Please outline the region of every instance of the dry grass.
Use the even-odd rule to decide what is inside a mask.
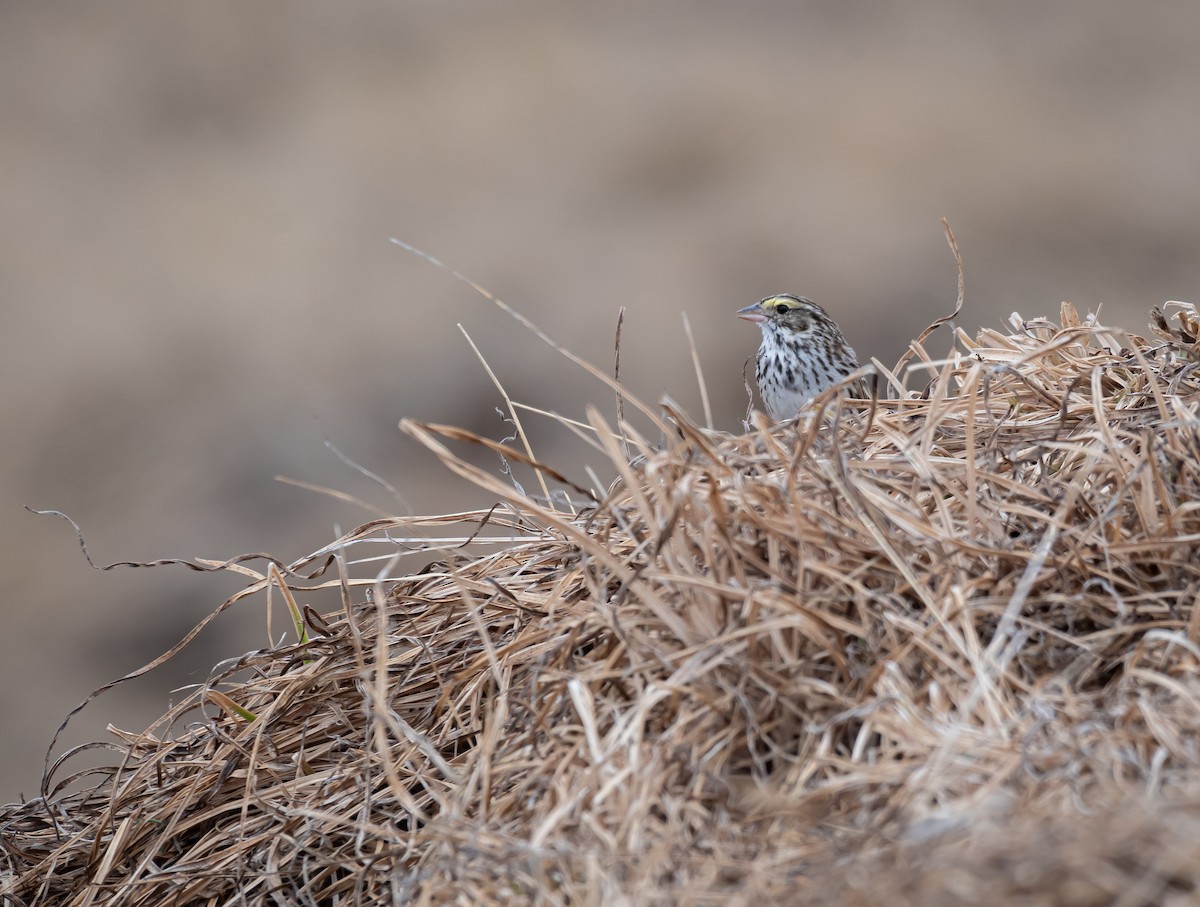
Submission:
[[[1015,334],[958,335],[952,357],[929,366],[923,391],[907,391],[896,376],[876,406],[829,397],[801,423],[726,437],[701,430],[668,408],[665,450],[640,443],[632,464],[599,416],[589,418],[620,479],[595,503],[575,509],[560,495],[535,499],[457,457],[450,444],[475,439],[443,426],[405,425],[452,467],[503,502],[489,513],[370,523],[334,547],[341,552],[438,523],[502,533],[384,587],[341,563],[342,610],[304,615],[301,642],[249,654],[222,669],[146,734],[119,734],[120,765],[77,780],[58,764],[42,798],[1,812],[0,891],[9,903],[70,905],[451,903],[668,904],[1190,904],[1200,893],[1200,430],[1200,366],[1194,310],[1184,307],[1153,342],[1083,322],[1065,305],[1061,323],[1014,322]],[[246,592],[303,593],[328,551],[276,573],[252,574]],[[548,491],[566,479],[540,469]]]

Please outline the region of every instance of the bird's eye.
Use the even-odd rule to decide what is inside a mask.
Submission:
[[[785,304],[781,303],[774,307],[777,314],[782,315],[786,314],[790,308]]]

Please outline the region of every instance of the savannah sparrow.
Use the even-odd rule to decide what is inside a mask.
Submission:
[[[769,297],[737,311],[738,317],[757,323],[762,331],[762,342],[757,353],[756,379],[760,395],[768,414],[778,422],[793,418],[811,398],[859,368],[856,354],[846,341],[837,325],[819,305],[804,297],[784,294]],[[857,397],[867,396],[861,380],[848,388],[848,394]]]

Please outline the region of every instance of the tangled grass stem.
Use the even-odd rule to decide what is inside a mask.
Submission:
[[[0,814],[0,898],[15,904],[697,903],[935,904],[1025,901],[1150,904],[1194,896],[1200,881],[1200,616],[1200,380],[1195,309],[1158,314],[1153,342],[1105,328],[1064,305],[1060,322],[1013,320],[1014,333],[957,334],[953,354],[936,363],[917,342],[909,356],[934,376],[922,390],[904,388],[901,368],[881,370],[890,391],[873,404],[830,397],[793,425],[758,424],[740,437],[710,432],[668,407],[663,450],[639,442],[632,461],[619,440],[632,434],[588,414],[618,480],[606,491],[575,482],[524,452],[502,451],[577,496],[577,514],[531,499],[457,455],[454,445],[492,443],[445,425],[405,424],[454,471],[505,503],[493,511],[373,522],[338,542],[337,553],[413,535],[416,525],[459,526],[470,547],[355,600],[374,577],[339,576],[343,610],[320,615],[297,606],[331,551],[259,575],[241,561],[250,593],[277,585],[306,623],[300,642],[243,655],[141,734],[115,731],[116,766],[47,781],[46,795]]]

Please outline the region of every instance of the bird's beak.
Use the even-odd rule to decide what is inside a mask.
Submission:
[[[765,323],[768,319],[760,304],[756,303],[737,310],[736,313],[738,317],[751,322],[758,323]]]

